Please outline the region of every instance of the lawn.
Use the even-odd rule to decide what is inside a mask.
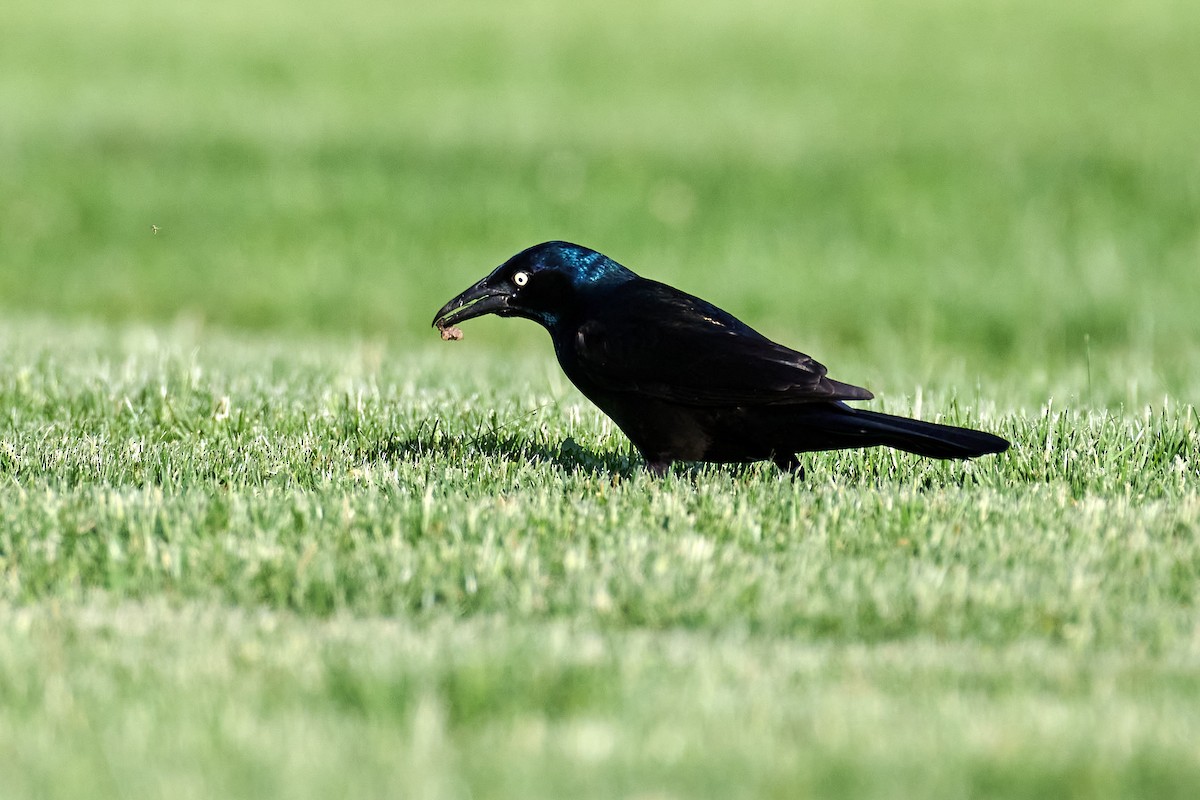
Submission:
[[[1200,135],[1194,119],[1200,8],[1183,2],[782,3],[439,4],[412,10],[393,3],[11,3],[0,38],[0,797],[798,798],[1195,796],[1200,783],[1200,279]],[[595,246],[635,270],[704,296],[878,395],[869,408],[979,426],[1014,440],[1010,453],[963,464],[929,461],[885,450],[808,455],[803,483],[770,467],[677,467],[662,481],[646,476],[622,435],[566,382],[536,325],[492,318],[466,323],[464,342],[442,343],[428,323],[443,302],[523,246],[554,237]]]

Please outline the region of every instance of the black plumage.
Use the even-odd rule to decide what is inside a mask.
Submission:
[[[718,307],[660,282],[644,279],[596,251],[564,242],[546,242],[517,254],[439,310],[433,324],[444,331],[459,322],[489,313],[529,318],[543,325],[551,335],[558,360],[567,377],[626,433],[653,472],[663,473],[673,461],[749,462],[769,459],[787,471],[798,469],[797,453],[883,445],[934,458],[968,458],[1007,450],[1009,442],[992,434],[852,408],[844,401],[872,399],[868,390],[828,378],[826,368],[808,356],[772,341]]]

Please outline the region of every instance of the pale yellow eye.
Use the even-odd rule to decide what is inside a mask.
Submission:
[[[514,284],[519,287],[525,286],[529,280],[529,276],[526,272],[520,271],[514,274],[512,279]]]

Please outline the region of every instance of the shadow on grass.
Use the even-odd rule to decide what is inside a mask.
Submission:
[[[489,459],[553,466],[567,473],[627,479],[644,470],[642,458],[631,448],[598,451],[583,446],[570,437],[556,443],[540,432],[508,433],[500,426],[483,428],[473,433],[445,433],[436,421],[419,424],[415,432],[399,433],[365,445],[358,454],[368,460],[401,461],[413,463],[430,460],[462,465]],[[903,484],[922,492],[950,486],[960,487],[981,484],[984,465],[977,467],[965,462],[944,462],[905,456],[852,459],[842,463],[820,463],[832,459],[828,453],[804,454],[816,461],[795,473],[783,473],[768,462],[708,464],[696,462],[676,462],[670,471],[676,478],[694,481],[709,473],[721,473],[736,481],[768,475],[802,484],[814,480],[819,482],[831,480],[849,486],[877,486]]]
[[[459,463],[489,458],[552,465],[566,472],[631,477],[641,466],[641,459],[629,451],[612,451],[600,452],[581,446],[571,436],[556,444],[537,436],[505,433],[502,429],[489,429],[470,434],[443,433],[435,423],[420,425],[415,433],[405,435],[397,434],[364,449],[361,454],[370,459],[398,460],[414,462],[429,458]]]
[[[529,434],[506,433],[499,427],[485,429],[475,432],[454,434],[442,432],[436,422],[421,424],[415,432],[405,435],[397,434],[363,448],[360,453],[364,458],[415,462],[431,459],[459,464],[489,458],[554,466],[568,473],[579,473],[625,479],[644,470],[643,460],[631,446],[622,450],[597,451],[583,446],[570,437],[556,443],[537,433]],[[718,471],[737,479],[767,471],[774,475],[777,471],[774,466],[761,463],[704,464],[697,462],[678,462],[671,468],[676,477],[695,481],[705,472]],[[804,482],[803,471],[786,477]]]

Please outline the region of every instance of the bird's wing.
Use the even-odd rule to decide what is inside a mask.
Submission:
[[[826,378],[826,367],[808,356],[767,339],[726,312],[698,298],[654,281],[639,281],[606,299],[605,308],[580,326],[573,340],[574,361],[584,378],[608,391],[630,392],[690,405],[750,405],[828,400],[859,400],[872,398],[870,391]]]

